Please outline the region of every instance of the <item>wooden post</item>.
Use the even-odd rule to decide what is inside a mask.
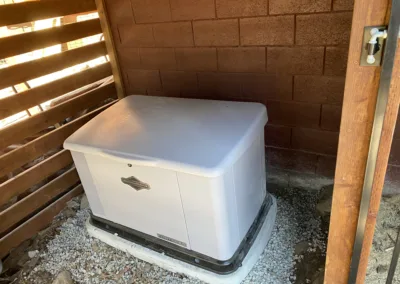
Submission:
[[[355,0],[345,88],[339,142],[330,228],[329,233],[325,277],[325,283],[344,284],[348,282],[351,259],[357,224],[368,151],[376,103],[380,72],[380,67],[360,67],[360,57],[364,27],[387,24],[389,8],[389,0]],[[376,196],[382,189],[389,150],[380,152],[373,189],[374,197],[371,203],[380,203]],[[358,283],[363,283],[363,275],[368,259],[371,237],[366,237],[364,244],[361,266],[359,272]],[[390,118],[385,119],[385,129],[395,128],[392,120],[393,110],[391,110]],[[368,235],[373,234],[372,222],[375,222],[374,215],[370,215],[367,232]],[[387,139],[382,137],[380,150],[386,143],[386,147],[392,142],[386,130]]]
[[[332,211],[328,242],[325,277],[325,283],[347,284],[356,230],[367,158],[376,102],[380,71],[380,67],[360,67],[360,58],[364,27],[368,26],[381,25],[387,23],[388,0],[355,0],[349,51],[346,80],[344,95],[342,117],[340,129],[338,155],[336,165],[335,182],[332,206]],[[382,171],[379,167],[376,171]]]
[[[117,52],[116,50],[109,19],[106,9],[106,6],[104,0],[95,0],[98,12],[103,33],[108,54],[110,60],[112,71],[114,78],[118,98],[121,99],[125,97],[125,89],[122,75],[119,63]]]
[[[364,283],[366,273],[369,260],[369,256],[372,245],[376,222],[376,218],[379,212],[379,208],[384,184],[386,171],[394,133],[399,108],[400,98],[400,42],[396,54],[395,62],[397,62],[394,67],[391,87],[384,119],[383,127],[376,165],[377,169],[374,176],[374,180],[371,198],[363,244],[362,253],[357,278],[357,283]]]

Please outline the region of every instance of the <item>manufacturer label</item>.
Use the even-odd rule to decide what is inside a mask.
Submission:
[[[172,243],[185,247],[187,247],[187,244],[186,243],[169,237],[159,234],[157,234],[158,238],[159,238]]]

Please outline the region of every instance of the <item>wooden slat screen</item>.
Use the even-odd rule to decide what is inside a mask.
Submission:
[[[14,225],[24,218],[28,216],[33,212],[45,205],[47,203],[66,191],[72,186],[76,185],[79,181],[78,172],[73,168],[67,171],[26,197],[11,206],[2,212],[0,212],[0,236],[8,229],[13,225]]]
[[[59,44],[94,35],[102,33],[99,19],[93,19],[85,21],[61,26],[37,31],[33,32],[16,35],[3,38],[0,38],[0,58],[5,58],[25,53],[46,47]]]
[[[2,129],[0,131],[0,149],[4,148],[12,144],[21,140],[25,137],[38,132],[43,129],[64,119],[74,115],[80,111],[95,106],[99,101],[103,101],[108,98],[116,98],[115,86],[113,82],[88,92],[65,102],[55,107],[23,120],[18,123]]]
[[[24,63],[14,65],[8,68],[0,69],[0,89],[1,89],[36,78],[55,72],[74,65],[88,61],[107,54],[104,42],[99,42],[71,50],[54,55],[42,58],[43,59],[34,60]]]
[[[62,169],[72,164],[72,158],[70,152],[67,150],[63,150],[25,171],[4,183],[0,185],[0,206],[5,205],[12,198],[27,191],[31,186],[32,184],[36,184],[53,174]]]
[[[0,176],[3,176],[17,169],[30,161],[35,159],[55,148],[60,147],[65,139],[91,119],[105,109],[114,103],[110,103],[91,112],[57,129],[34,140],[24,145],[1,156],[0,157]]]
[[[16,4],[0,5],[0,26],[7,26],[15,24],[30,22],[40,20],[85,12],[96,11],[96,6],[93,0],[49,0],[45,1],[40,1],[24,2]]]
[[[35,88],[23,92],[23,96],[10,96],[1,100],[0,109],[0,120],[13,114],[24,110],[30,108],[43,102],[62,95],[82,87],[106,77],[112,75],[111,68],[109,63],[105,63],[98,66],[65,77]]]
[[[0,59],[12,62],[10,66],[0,69],[0,90],[11,87],[17,92],[16,85],[23,84],[26,88],[18,93],[0,99],[0,121],[25,111],[29,116],[0,129],[0,258],[6,257],[10,250],[35,234],[50,223],[55,215],[63,208],[68,200],[82,192],[79,177],[74,167],[70,152],[61,148],[66,138],[95,116],[116,102],[117,96],[116,84],[109,78],[115,68],[115,61],[109,62],[106,46],[113,46],[102,41],[102,24],[98,18],[84,20],[42,30],[27,32],[12,36],[0,38]],[[0,5],[0,26],[9,26],[57,17],[80,15],[97,12],[95,0],[46,0]],[[37,59],[15,64],[13,57],[21,54],[28,55],[32,52],[55,45],[62,45],[61,52]],[[29,81],[47,75],[54,78],[48,83],[32,87]],[[83,38],[98,35],[98,42],[83,44]],[[62,70],[74,66],[75,73],[71,74]],[[33,116],[28,110],[32,108],[41,110]],[[55,77],[53,73],[63,71],[61,78]],[[77,46],[71,47],[72,40]],[[46,102],[46,110],[41,106]],[[89,38],[96,40],[97,36]]]
[[[73,189],[63,196],[51,204],[43,210],[34,216],[17,227],[17,228],[0,239],[0,258],[6,256],[9,250],[17,246],[25,240],[30,238],[42,229],[46,227],[53,219],[65,206],[68,201],[72,198],[82,193],[83,189],[82,185],[79,185]]]

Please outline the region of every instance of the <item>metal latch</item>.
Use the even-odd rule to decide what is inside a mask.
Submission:
[[[369,27],[365,27],[364,30],[363,44],[362,47],[360,63],[361,66],[380,66],[382,59],[384,47],[384,43],[387,36],[387,26],[371,26]]]

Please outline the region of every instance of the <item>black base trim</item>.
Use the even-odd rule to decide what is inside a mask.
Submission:
[[[115,234],[129,241],[179,260],[201,268],[215,273],[224,275],[232,273],[238,269],[242,264],[243,261],[254,242],[263,224],[272,204],[272,198],[267,192],[267,194],[257,216],[245,237],[232,257],[225,261],[221,261],[174,244],[127,227],[123,226],[93,215],[91,215],[90,222],[93,226],[110,233]]]

